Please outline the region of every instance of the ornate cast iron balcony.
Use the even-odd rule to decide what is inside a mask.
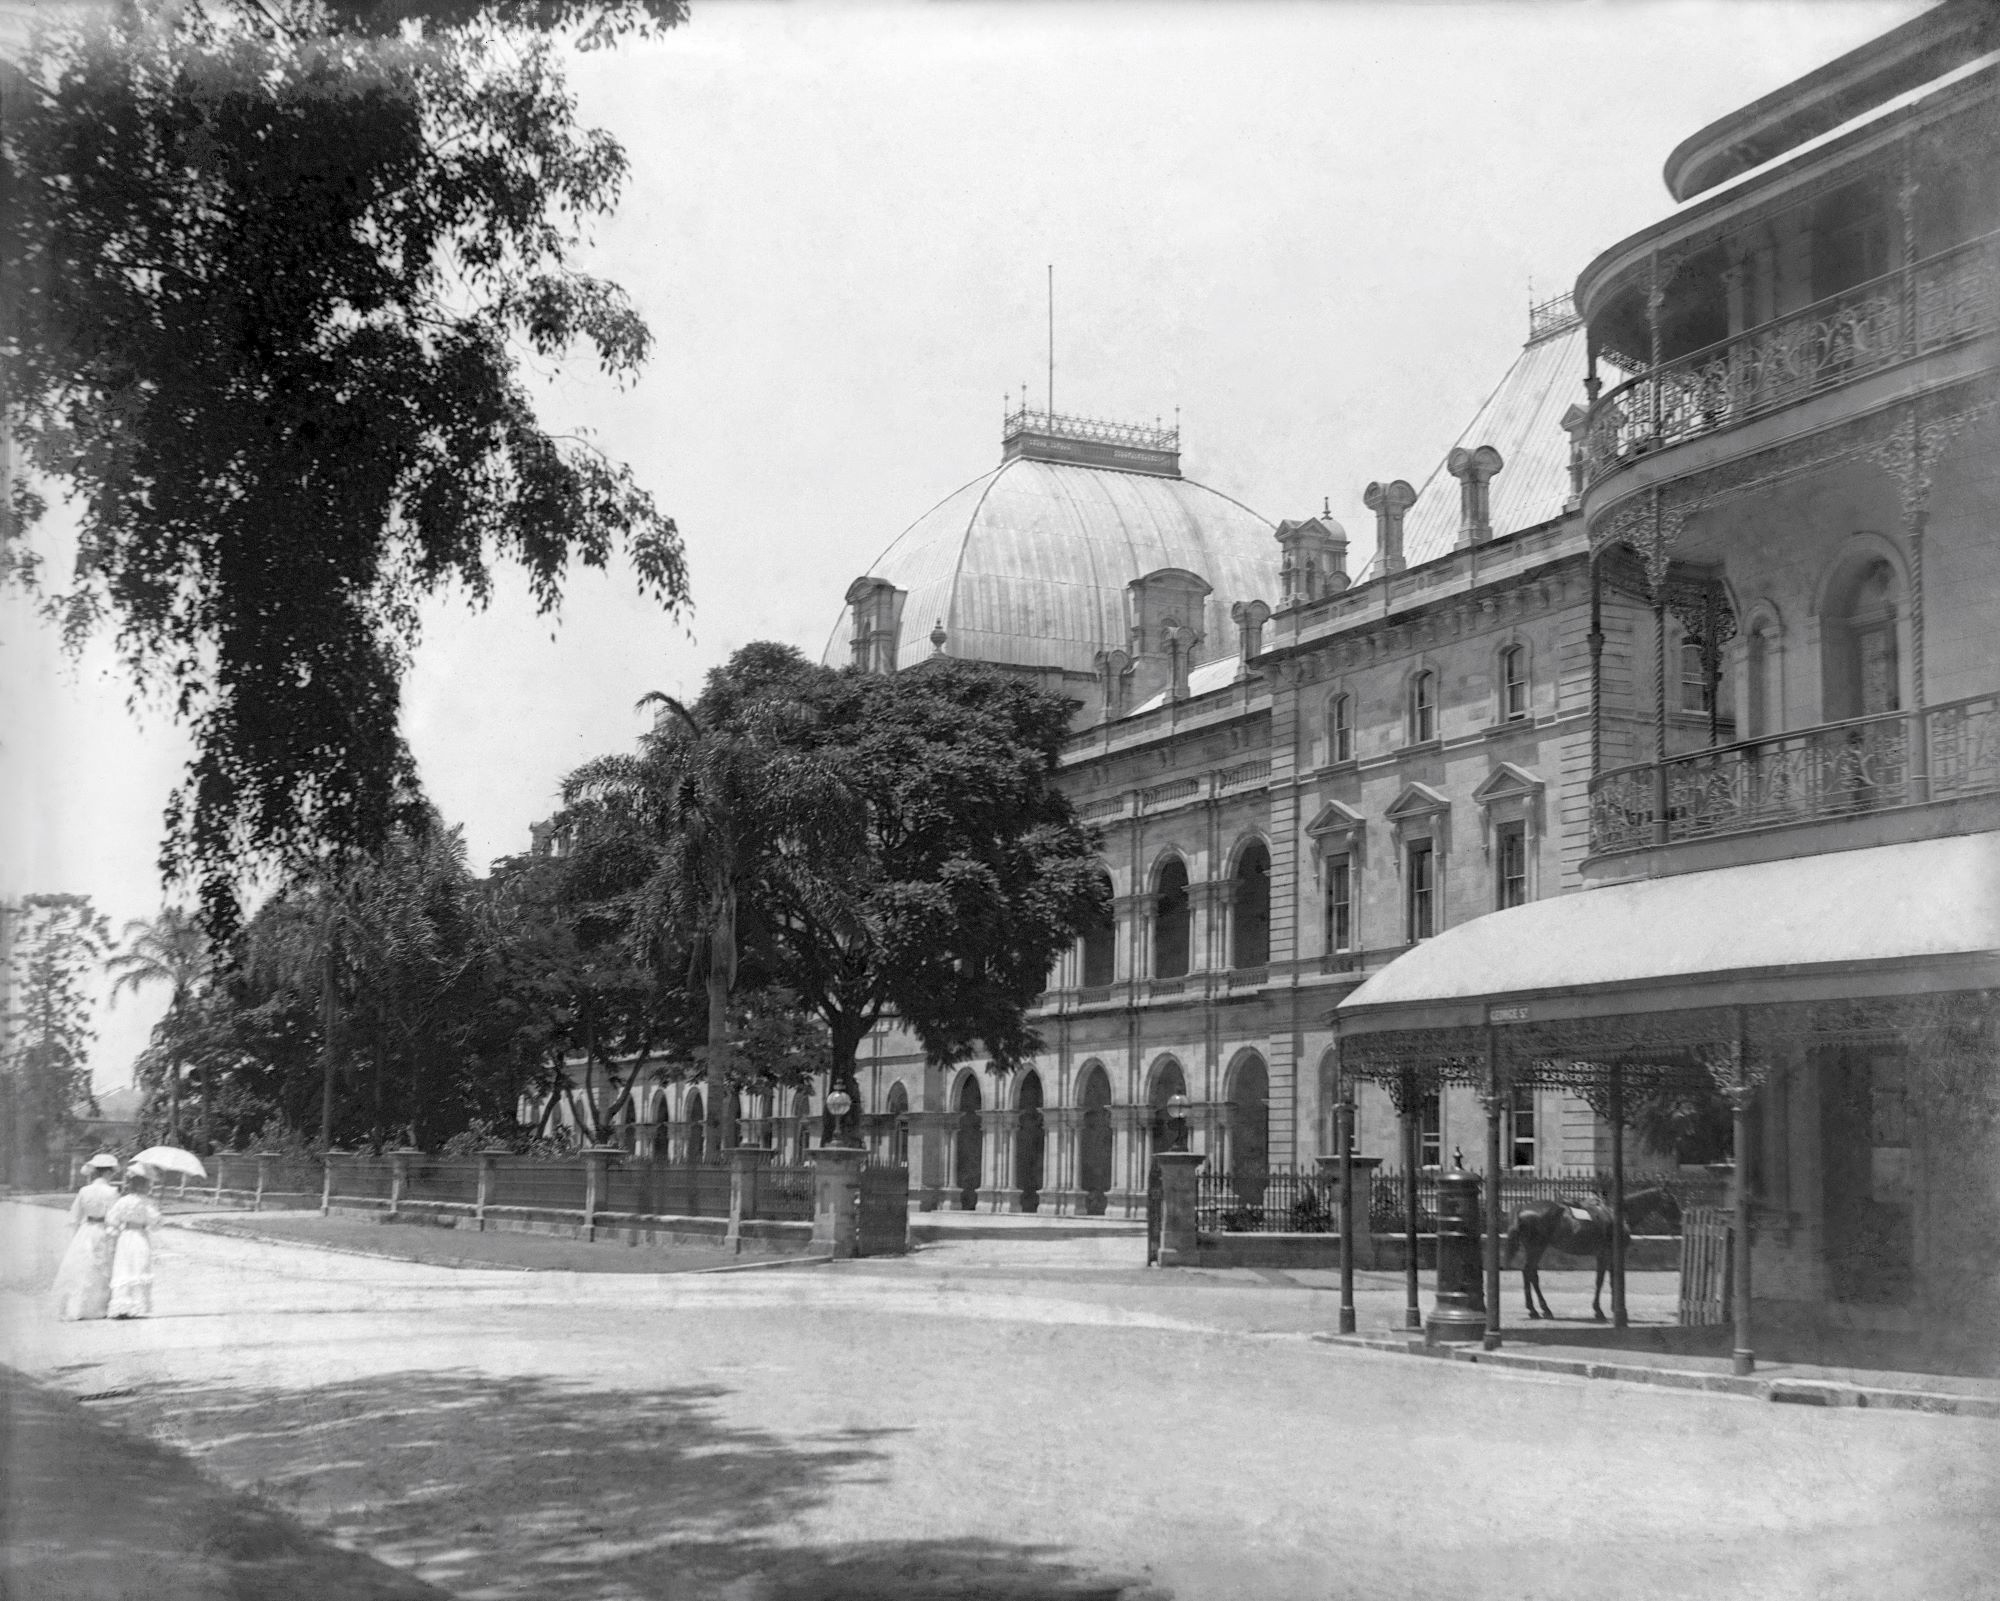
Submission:
[[[1662,365],[1605,393],[1591,410],[1584,430],[1585,481],[1593,482],[1644,454],[1729,428],[1903,362],[1959,344],[2000,328],[2000,234],[1988,234]]]
[[[1812,821],[1847,818],[1899,807],[2000,791],[2000,695],[1988,694],[1912,712],[1899,712],[1835,723],[1611,770],[1590,784],[1592,854],[1606,854]]]

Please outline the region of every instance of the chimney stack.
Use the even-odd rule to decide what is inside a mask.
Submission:
[[[1487,543],[1492,537],[1489,495],[1489,480],[1502,469],[1504,462],[1499,452],[1489,444],[1470,450],[1456,446],[1447,458],[1447,471],[1461,481],[1461,519],[1458,542],[1460,548]]]
[[[1239,680],[1250,675],[1250,659],[1260,653],[1262,629],[1272,613],[1269,605],[1261,600],[1237,601],[1232,605],[1231,616],[1239,630]]]
[[[1405,516],[1417,497],[1416,492],[1406,480],[1395,480],[1387,483],[1371,482],[1364,492],[1364,505],[1375,513],[1377,522],[1377,562],[1384,575],[1400,573],[1406,568],[1403,544],[1403,525]]]

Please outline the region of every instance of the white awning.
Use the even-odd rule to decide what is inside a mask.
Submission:
[[[1938,985],[1983,987],[2000,978],[2000,834],[1988,832],[1744,865],[1591,889],[1485,915],[1420,943],[1357,988],[1335,1011],[1342,1031],[1509,1020],[1507,1003],[1540,1000],[1533,1013],[1584,1012],[1840,994],[1875,990],[1871,974],[1892,990],[1929,970]]]

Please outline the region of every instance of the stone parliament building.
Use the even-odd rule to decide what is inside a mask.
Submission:
[[[1348,532],[1327,513],[1273,522],[1181,475],[1179,431],[1019,410],[1005,420],[1001,463],[922,516],[852,583],[825,659],[875,672],[913,671],[938,653],[1002,664],[1077,703],[1061,780],[1100,842],[1115,915],[1057,963],[1035,1019],[1045,1047],[1028,1068],[997,1077],[980,1060],[941,1070],[891,1026],[864,1045],[859,1072],[870,1141],[908,1165],[923,1205],[1135,1215],[1170,1096],[1190,1099],[1193,1146],[1241,1181],[1333,1151],[1341,1077],[1353,1085],[1358,1153],[1544,1172],[1605,1165],[1611,1130],[1579,1060],[1734,1063],[1739,1139],[1755,1201],[1757,1292],[1892,1327],[1950,1291],[1952,1266],[2000,1216],[1999,1162],[1959,1149],[1993,1096],[2000,925],[2000,26],[1992,7],[1952,0],[1689,136],[1665,166],[1673,210],[1591,262],[1570,294],[1533,309],[1522,350],[1441,461],[1366,485],[1375,553],[1350,572]],[[680,1123],[689,1086],[666,1088],[650,1116]]]

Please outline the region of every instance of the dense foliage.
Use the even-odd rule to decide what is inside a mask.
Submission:
[[[4,1159],[8,1182],[39,1186],[57,1175],[50,1164],[51,1152],[80,1129],[77,1108],[92,1105],[88,1056],[94,1038],[90,984],[110,943],[109,926],[85,895],[32,894],[0,911],[5,928],[4,957],[8,966],[4,1027],[0,1028],[0,1158]]]
[[[1071,706],[996,668],[943,660],[895,677],[831,671],[811,664],[789,647],[758,643],[712,673],[691,715],[662,727],[640,762],[692,762],[702,740],[731,750],[732,769],[755,780],[704,789],[704,809],[648,813],[665,880],[690,886],[720,882],[673,860],[693,842],[728,834],[733,895],[700,904],[691,891],[659,896],[643,909],[639,929],[697,929],[714,942],[726,941],[825,1023],[834,1078],[852,1089],[856,1049],[887,1013],[915,1032],[933,1063],[959,1062],[982,1050],[1005,1072],[1038,1046],[1025,1018],[1057,956],[1105,906],[1093,845],[1053,780]]]
[[[196,755],[168,810],[163,870],[198,881],[209,927],[226,934],[247,873],[333,871],[415,824],[422,807],[397,716],[421,598],[451,583],[483,603],[496,560],[519,565],[544,611],[558,605],[570,562],[603,567],[622,549],[646,591],[673,609],[687,596],[678,532],[623,466],[538,421],[518,367],[582,345],[616,379],[637,372],[650,338],[622,291],[576,266],[588,223],[616,204],[626,157],[610,136],[578,126],[553,28],[601,44],[625,29],[680,21],[681,0],[514,0],[491,7],[389,0],[132,0],[120,5],[48,9],[24,70],[8,75],[0,205],[0,366],[7,427],[34,475],[16,481],[0,527],[0,577],[34,588],[73,642],[108,624],[135,685],[192,730]],[[75,497],[82,525],[73,573],[55,582],[24,535],[44,507],[35,480]]]

